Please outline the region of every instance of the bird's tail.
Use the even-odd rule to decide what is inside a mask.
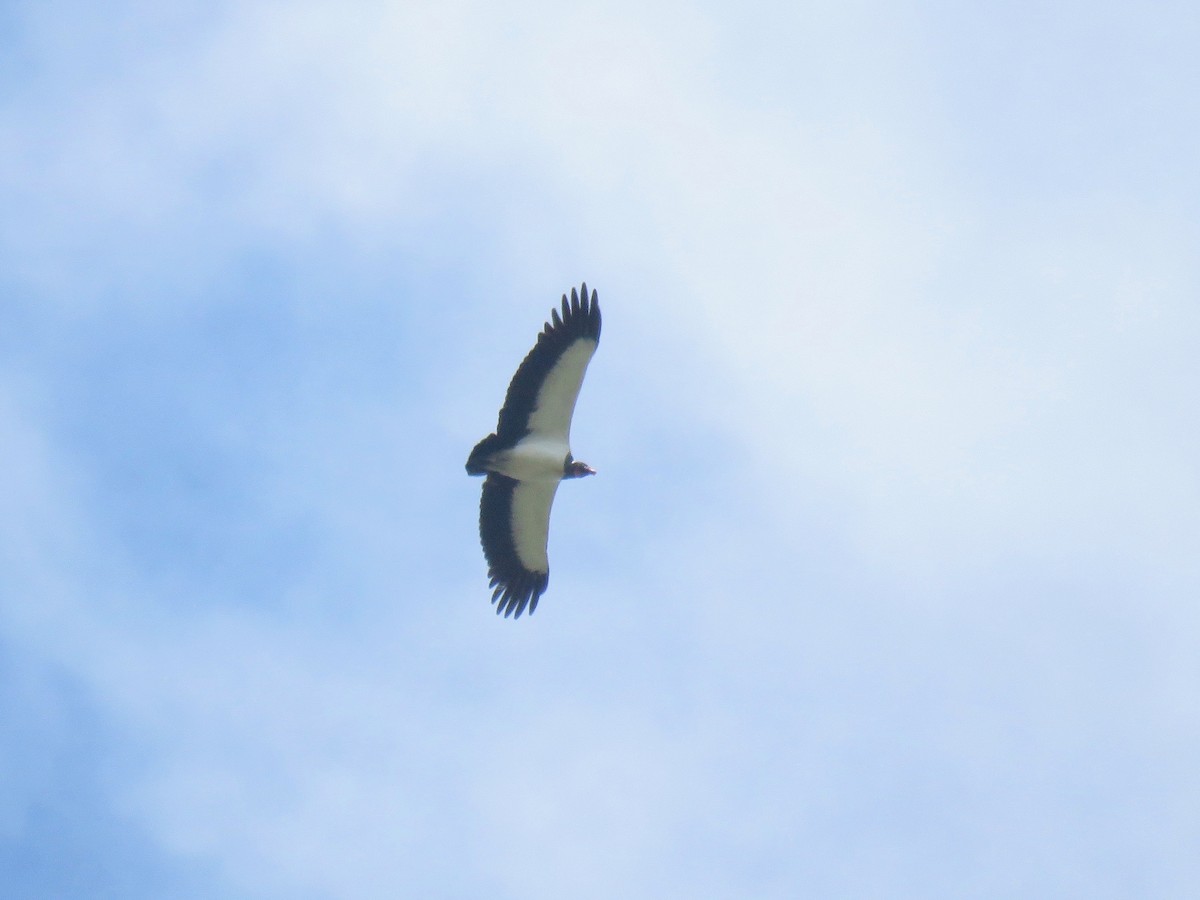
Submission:
[[[466,470],[468,474],[474,476],[487,474],[486,466],[491,456],[499,449],[500,439],[494,432],[482,440],[472,450],[466,463]]]

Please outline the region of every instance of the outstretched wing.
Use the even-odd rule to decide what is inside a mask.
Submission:
[[[520,481],[494,472],[488,474],[483,486],[480,510],[480,539],[488,565],[489,585],[494,588],[492,602],[497,604],[497,613],[519,617],[527,607],[531,613],[536,609],[538,599],[547,587],[549,570],[547,548],[550,513],[558,481]]]
[[[601,328],[601,315],[595,291],[589,296],[585,282],[579,294],[572,288],[570,300],[563,294],[560,314],[557,309],[552,310],[551,318],[512,378],[499,417],[496,435],[503,444],[512,445],[528,434],[533,433],[568,442],[571,419],[586,369],[598,345]]]

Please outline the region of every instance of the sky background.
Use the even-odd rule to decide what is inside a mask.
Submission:
[[[887,898],[1200,896],[1200,165],[1200,10],[1194,2],[832,3],[19,2],[0,6],[0,874],[4,898]],[[552,582],[534,617],[493,616],[477,534],[479,484],[462,471],[469,448],[492,427],[509,378],[561,293],[583,280],[598,290],[606,327],[577,408],[572,449],[601,473],[559,491],[551,532]]]

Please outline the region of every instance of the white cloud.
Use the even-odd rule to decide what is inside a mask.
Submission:
[[[268,245],[288,259],[320,254],[331,242],[362,248],[362,264],[447,265],[512,286],[445,311],[490,339],[468,338],[474,358],[404,361],[437,409],[407,399],[387,423],[389,397],[359,394],[334,363],[263,409],[263,478],[253,486],[262,530],[297,516],[318,523],[321,571],[294,578],[276,607],[158,595],[155,581],[113,550],[119,540],[77,504],[78,463],[40,417],[13,401],[0,408],[11,459],[2,526],[19,595],[5,628],[79,676],[130,742],[119,806],[174,853],[212,859],[247,893],[354,896],[412,888],[415,880],[496,896],[612,896],[636,884],[647,894],[793,895],[797,880],[875,890],[919,883],[948,861],[939,839],[964,830],[989,879],[1030,869],[1023,821],[1048,813],[1049,839],[1068,840],[1076,811],[1055,780],[1087,754],[1084,737],[1108,738],[1113,700],[1118,716],[1138,705],[1116,694],[1106,667],[1125,665],[1129,682],[1161,697],[1146,731],[1177,718],[1185,646],[1140,612],[1145,593],[1195,583],[1196,428],[1186,420],[1197,322],[1188,300],[1196,284],[1177,221],[1107,194],[1077,205],[1014,206],[962,176],[914,32],[859,31],[872,17],[846,13],[857,51],[805,62],[804,75],[844,76],[873,115],[850,115],[836,78],[811,86],[798,76],[787,39],[738,82],[748,38],[713,13],[466,4],[236,4],[41,104],[46,83],[35,82],[9,106],[10,216],[0,238],[20,262],[11,275],[40,300],[97,315],[108,305],[211,302],[196,286]],[[463,397],[537,321],[496,322],[520,294],[556,291],[585,273],[601,291],[608,324],[575,434],[613,493],[560,501],[553,610],[513,629],[480,614],[478,559],[444,550],[448,488],[419,432],[457,432],[483,401]],[[1169,677],[1142,666],[1150,652],[1105,642],[1127,632],[1162,648]],[[56,560],[112,559],[97,588]],[[1079,886],[1067,869],[1091,857],[1072,842],[1063,851],[1053,884]],[[1168,624],[1195,619],[1162,591],[1154,609]],[[978,872],[952,870],[947,894],[979,890]],[[448,248],[434,225],[483,236]],[[1162,734],[1172,761],[1195,727]],[[1078,600],[1113,573],[1125,588]],[[1105,759],[1079,789],[1104,791]],[[957,805],[976,795],[995,823]],[[1108,617],[1110,628],[1081,634],[1078,622]],[[339,310],[354,296],[301,301]],[[989,779],[1003,775],[1017,798],[1001,797]],[[10,377],[9,396],[37,392]]]

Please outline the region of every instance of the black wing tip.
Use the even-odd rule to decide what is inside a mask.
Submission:
[[[539,336],[539,340],[562,332],[574,337],[584,337],[599,341],[602,322],[597,293],[594,289],[589,293],[586,282],[582,282],[580,289],[572,287],[569,295],[564,293],[561,300],[560,308],[552,308],[550,320]]]
[[[548,573],[540,573],[523,570],[514,577],[505,576],[491,569],[489,586],[494,588],[491,601],[496,607],[497,614],[508,618],[519,619],[526,610],[532,615],[536,610],[540,596],[544,593],[548,584]]]

